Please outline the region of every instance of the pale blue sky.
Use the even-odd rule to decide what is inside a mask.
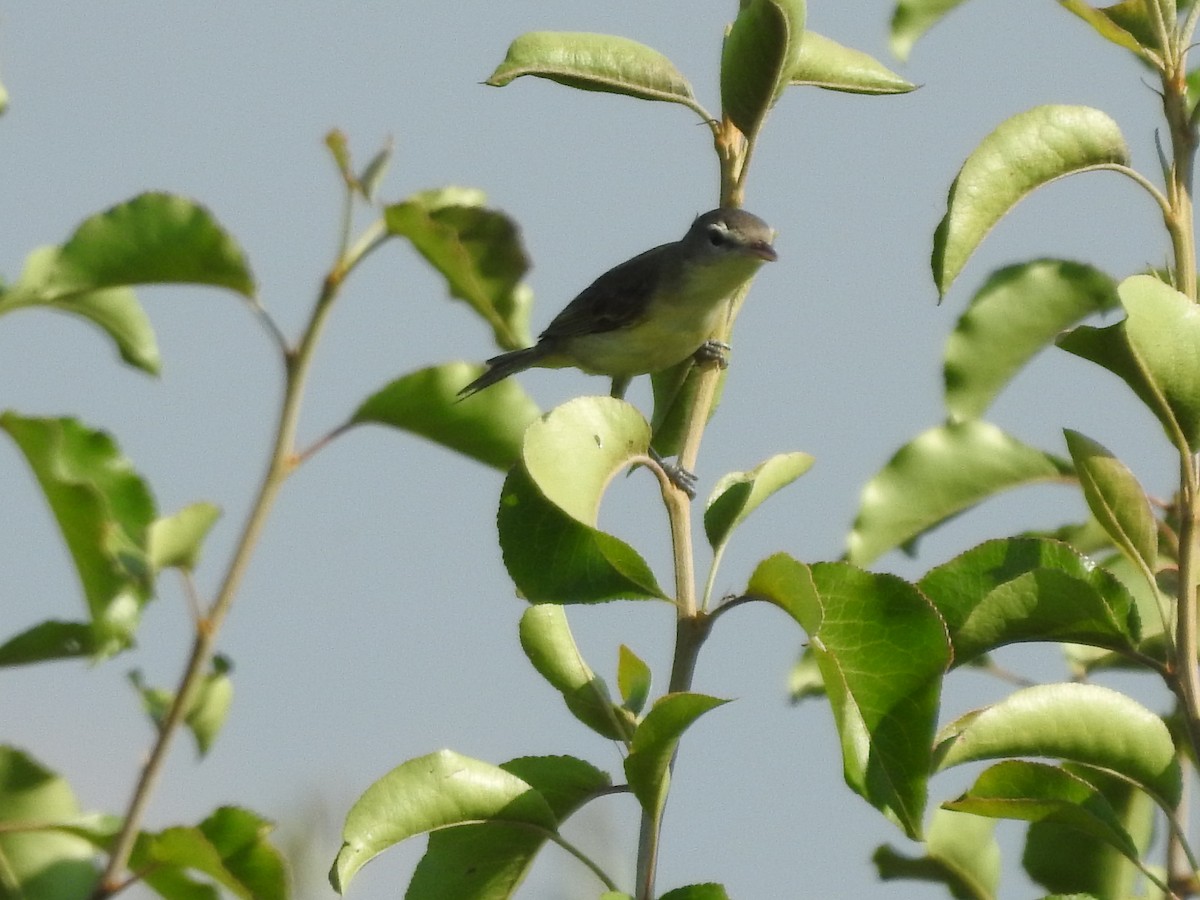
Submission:
[[[390,134],[398,148],[384,198],[453,183],[478,187],[521,223],[533,261],[534,332],[599,272],[644,248],[680,236],[693,216],[715,204],[716,168],[707,133],[686,110],[523,79],[500,91],[481,85],[515,35],[534,29],[607,31],[644,41],[671,56],[714,110],[720,31],[737,4],[559,2],[554,4],[422,3],[163,4],[145,1],[114,4],[9,3],[0,15],[0,77],[12,97],[0,128],[0,273],[13,280],[31,248],[64,240],[80,219],[149,188],[187,194],[205,203],[246,248],[265,304],[290,335],[303,323],[334,248],[340,188],[321,138],[341,127],[362,161]],[[763,270],[739,323],[724,404],[706,435],[699,463],[702,497],[719,475],[789,449],[813,453],[817,466],[742,528],[726,556],[718,589],[737,589],[758,559],[783,549],[808,562],[839,556],[863,484],[907,438],[941,420],[940,346],[973,289],[994,266],[1047,254],[1094,262],[1120,277],[1167,254],[1152,204],[1116,175],[1093,175],[1051,186],[1002,222],[940,308],[928,272],[929,243],[955,172],[968,151],[1003,118],[1046,101],[1101,106],[1119,121],[1143,171],[1153,174],[1157,102],[1133,62],[1052,3],[1033,0],[968,3],[920,43],[909,66],[890,59],[885,43],[889,4],[812,2],[809,26],[885,61],[923,88],[908,97],[864,98],[797,89],[779,103],[755,156],[746,205],[778,229],[779,262]],[[320,453],[288,483],[219,646],[235,663],[236,696],[227,729],[200,766],[187,742],[178,743],[148,817],[151,828],[198,820],[219,803],[240,802],[284,824],[315,812],[333,829],[317,836],[313,868],[324,877],[347,805],[375,779],[402,761],[445,746],[494,763],[525,754],[572,753],[619,772],[618,752],[577,724],[520,653],[515,626],[522,610],[501,567],[493,524],[500,474],[392,431],[360,428]],[[659,888],[716,879],[736,897],[945,897],[937,888],[877,886],[868,856],[883,841],[916,849],[845,786],[827,705],[786,706],[784,684],[803,635],[771,610],[744,609],[722,620],[701,658],[695,689],[738,700],[705,718],[685,739],[668,814]],[[262,468],[281,380],[270,341],[238,299],[217,292],[159,288],[139,292],[158,333],[165,365],[158,381],[122,366],[99,334],[70,319],[29,311],[0,321],[0,406],[31,414],[73,414],[112,433],[155,490],[161,512],[204,498],[225,508],[198,576],[202,590],[213,590]],[[146,616],[139,649],[95,669],[68,663],[4,672],[2,734],[69,778],[86,809],[121,810],[151,736],[124,673],[136,665],[153,684],[174,684],[190,638],[187,609],[171,580]],[[492,354],[489,333],[397,242],[353,276],[318,356],[300,430],[307,441],[343,420],[370,391],[420,365]],[[1061,453],[1061,427],[1080,429],[1125,458],[1152,491],[1168,493],[1174,470],[1157,426],[1107,377],[1060,353],[1035,364],[998,402],[991,418],[1024,440]],[[78,617],[82,602],[59,537],[18,453],[0,442],[2,637],[44,619]],[[886,558],[880,565],[911,577],[984,537],[1079,515],[1079,498],[1063,489],[1024,493],[971,514],[923,544],[921,559]],[[589,662],[611,678],[619,642],[630,644],[665,682],[673,626],[666,604],[615,604],[570,613]],[[666,526],[641,473],[616,488],[601,523],[642,548],[666,584]],[[637,822],[631,798],[608,798],[570,825],[583,844],[595,832],[629,860]],[[537,863],[522,898],[593,897],[600,889],[553,847]],[[424,846],[416,840],[366,867],[348,895],[361,900],[396,896]],[[522,376],[544,409],[605,384],[570,371]],[[950,678],[947,717],[1002,693],[977,674]],[[1045,678],[1058,673],[1051,649],[1013,658]],[[1002,825],[1009,871],[1019,855],[1016,825]],[[933,797],[953,797],[966,775],[935,779]],[[1020,877],[1007,881],[1006,898],[1030,894]]]

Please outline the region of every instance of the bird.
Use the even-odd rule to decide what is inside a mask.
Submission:
[[[775,233],[762,219],[740,208],[721,207],[697,216],[681,240],[656,246],[606,271],[581,292],[550,323],[533,346],[504,353],[487,360],[485,372],[458,392],[461,400],[526,369],[575,367],[587,373],[613,377],[613,396],[620,396],[631,377],[664,370],[697,354],[724,363],[725,345],[711,339],[723,319],[728,298],[754,276],[763,263],[778,259],[773,244]]]

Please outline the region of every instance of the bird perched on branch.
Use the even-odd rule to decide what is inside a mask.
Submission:
[[[717,208],[696,218],[682,240],[654,247],[604,273],[572,300],[552,321],[531,347],[502,354],[487,360],[487,370],[458,393],[464,398],[525,369],[575,367],[590,374],[608,375],[622,386],[631,377],[669,368],[699,351],[720,358],[723,346],[709,340],[722,322],[727,299],[754,275],[763,262],[776,260],[773,230],[759,217],[738,208]]]

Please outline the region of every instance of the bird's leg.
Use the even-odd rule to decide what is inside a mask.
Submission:
[[[677,462],[670,462],[663,458],[652,446],[648,451],[649,456],[662,468],[668,479],[675,487],[687,494],[690,499],[695,499],[696,493],[695,487],[697,480],[697,476],[683,467]]]
[[[732,349],[727,343],[714,339],[709,339],[694,352],[693,357],[697,364],[710,364],[714,363],[722,369],[728,368],[728,354]]]
[[[619,399],[623,399],[625,393],[631,380],[631,376],[614,376],[611,383],[610,396]]]

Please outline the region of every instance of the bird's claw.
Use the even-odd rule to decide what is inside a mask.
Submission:
[[[729,364],[728,357],[731,347],[726,343],[715,339],[711,339],[704,342],[695,352],[693,357],[698,364],[715,363],[720,369],[727,369]]]
[[[682,491],[691,499],[695,499],[696,495],[695,487],[698,481],[697,476],[676,462],[667,461],[655,449],[649,448],[649,454],[656,464],[660,466],[670,483],[678,489]]]

